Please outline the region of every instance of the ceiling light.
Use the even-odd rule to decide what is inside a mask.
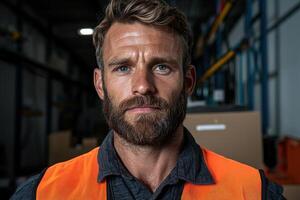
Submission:
[[[81,30],[80,28],[78,32],[79,34],[80,35],[92,35],[93,33],[93,29],[91,28],[81,28]]]

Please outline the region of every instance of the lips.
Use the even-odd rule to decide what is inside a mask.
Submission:
[[[154,110],[160,110],[160,108],[156,106],[146,105],[142,105],[144,106],[134,106],[127,109],[125,110],[128,111],[143,112],[150,112]]]
[[[124,114],[128,111],[132,112],[132,111],[147,112],[156,112],[161,111],[167,108],[168,108],[168,103],[163,99],[162,98],[151,95],[147,95],[145,96],[135,96],[131,98],[126,99],[120,102],[119,106],[118,107],[120,113]]]

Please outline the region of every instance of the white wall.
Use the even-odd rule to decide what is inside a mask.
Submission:
[[[280,43],[281,49],[280,76],[281,82],[280,86],[281,94],[281,115],[282,113],[281,122],[281,130],[282,134],[286,135],[290,135],[300,137],[300,77],[300,11],[299,11],[285,22],[280,28],[280,36],[281,38]],[[282,4],[282,9],[286,10],[284,6]],[[292,2],[291,0],[286,2]]]

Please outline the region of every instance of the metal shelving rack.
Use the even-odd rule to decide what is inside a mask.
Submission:
[[[75,80],[72,79],[58,71],[53,69],[46,65],[38,62],[23,55],[22,42],[20,38],[22,35],[23,23],[26,22],[30,24],[38,30],[40,34],[44,36],[47,40],[46,49],[46,59],[49,58],[52,43],[55,44],[69,53],[72,58],[81,66],[86,66],[83,61],[78,58],[69,48],[63,45],[63,42],[56,38],[51,33],[51,28],[46,27],[27,13],[21,8],[23,7],[20,0],[14,4],[6,0],[1,2],[1,5],[7,8],[15,14],[17,21],[16,23],[17,31],[19,37],[15,38],[16,46],[16,50],[9,50],[5,48],[0,48],[0,60],[10,64],[16,69],[15,77],[15,108],[14,131],[13,135],[14,141],[14,146],[11,151],[14,151],[9,153],[14,157],[12,165],[13,167],[8,175],[8,180],[1,179],[0,188],[8,187],[9,191],[13,191],[17,185],[16,181],[20,170],[20,159],[21,154],[20,150],[20,146],[22,126],[22,121],[25,115],[22,115],[23,103],[22,97],[24,92],[22,89],[23,81],[23,74],[26,70],[38,76],[43,76],[46,80],[46,113],[44,113],[46,122],[46,136],[51,133],[52,106],[53,82],[54,80],[77,88],[82,91],[91,91],[92,87],[81,81]],[[42,167],[47,167],[48,147],[45,145],[45,162]],[[48,145],[48,138],[45,136],[45,144]]]
[[[222,25],[234,7],[236,2],[231,0],[224,1],[216,0],[217,8],[224,7],[221,9],[217,9],[216,15],[207,32],[205,39],[205,50],[203,62],[204,71],[198,80],[198,85],[203,88],[210,86],[221,76],[225,79],[224,74],[220,73],[220,70],[226,66],[226,64],[234,60],[238,57],[240,61],[239,67],[240,77],[245,67],[247,76],[246,81],[246,87],[244,87],[244,81],[239,77],[236,78],[237,85],[236,89],[239,95],[237,99],[237,104],[246,106],[250,110],[254,110],[254,86],[259,81],[261,85],[261,105],[262,131],[263,135],[267,135],[270,126],[269,93],[269,78],[268,47],[268,33],[277,28],[290,17],[298,11],[300,7],[300,2],[290,9],[280,17],[277,16],[277,20],[272,24],[268,26],[267,19],[267,0],[258,0],[258,13],[253,17],[253,8],[254,0],[245,0],[244,29],[244,37],[237,45],[228,49],[228,51],[222,54],[220,48],[223,48],[220,44],[220,40],[224,39],[220,33],[222,30]],[[209,62],[213,57],[208,49],[209,45],[216,45],[216,53],[215,57],[218,59],[210,66]],[[259,23],[259,35],[254,35],[253,26],[257,20]],[[277,107],[277,123],[280,119],[278,105]],[[246,66],[243,66],[244,53],[245,54]],[[259,45],[259,47],[254,46],[257,41]],[[214,83],[217,87],[221,87],[218,84]],[[279,70],[277,66],[277,75]],[[223,3],[222,7],[219,5]],[[279,54],[277,50],[277,55]]]

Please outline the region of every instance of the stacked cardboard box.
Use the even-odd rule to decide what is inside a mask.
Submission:
[[[97,146],[97,138],[84,138],[82,144],[83,145],[77,145],[73,147],[71,144],[71,141],[72,135],[70,130],[65,130],[67,131],[62,131],[53,133],[49,135],[49,165],[52,165],[58,162],[60,162],[65,161],[80,155],[87,152],[91,150]]]
[[[194,137],[197,143],[204,147],[230,158],[257,168],[263,168],[263,153],[262,138],[260,116],[259,112],[245,112],[233,112],[211,113],[188,113],[183,124],[187,127]]]

